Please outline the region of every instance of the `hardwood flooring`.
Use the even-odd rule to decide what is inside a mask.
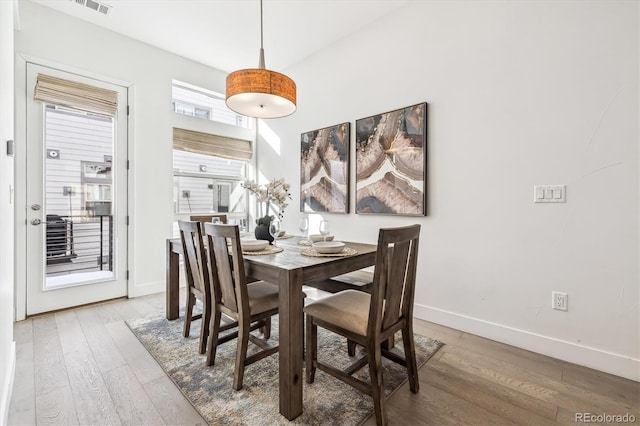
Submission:
[[[90,424],[121,425],[206,425],[204,421],[130,331],[124,321],[164,310],[164,293],[133,299],[124,299],[37,316],[14,324],[14,338],[17,344],[16,374],[9,414],[9,425],[85,425]],[[420,392],[412,395],[406,383],[387,400],[390,423],[400,425],[498,425],[507,424],[528,425],[575,424],[575,413],[582,413],[635,416],[635,423],[640,425],[640,384],[635,382],[554,359],[438,325],[416,320],[414,327],[416,332],[442,341],[446,345],[419,370]],[[304,288],[310,298],[321,297],[321,290]],[[376,420],[370,416],[363,424],[374,425]]]

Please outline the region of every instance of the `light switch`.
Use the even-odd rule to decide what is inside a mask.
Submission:
[[[534,203],[566,203],[566,185],[535,185],[534,188]]]

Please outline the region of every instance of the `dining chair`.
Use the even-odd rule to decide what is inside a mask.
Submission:
[[[309,384],[314,383],[316,367],[373,397],[377,424],[386,424],[388,420],[385,404],[382,370],[382,356],[406,367],[411,391],[416,394],[419,390],[419,385],[412,324],[420,224],[405,227],[380,229],[371,294],[355,290],[346,290],[308,304],[304,309],[306,316],[306,379]],[[366,348],[366,354],[343,371],[318,361],[317,334],[318,325]],[[400,329],[402,333],[404,358],[388,348],[388,341]],[[366,382],[352,376],[368,363],[371,380]]]
[[[200,331],[199,349],[199,353],[205,353],[209,331],[209,326],[211,314],[211,300],[209,276],[207,265],[206,251],[204,246],[204,242],[201,223],[197,221],[178,221],[183,251],[184,263],[187,285],[184,326],[183,331],[184,338],[190,336],[190,328],[192,320],[202,319]],[[193,315],[193,311],[198,299],[202,304],[202,314]]]
[[[191,221],[197,221],[203,223],[201,224],[212,222],[213,218],[219,218],[221,223],[226,224],[228,222],[226,214],[211,214],[207,215],[191,215],[190,218]]]
[[[261,359],[278,352],[278,346],[272,346],[249,333],[253,330],[264,327],[264,339],[270,338],[270,318],[278,313],[279,295],[277,285],[263,281],[248,282],[245,274],[242,250],[240,244],[239,227],[235,225],[205,223],[205,232],[209,249],[209,264],[212,299],[212,313],[210,321],[210,332],[207,344],[207,365],[212,366],[215,362],[216,351],[218,345],[237,337],[237,349],[233,387],[236,391],[242,388],[245,367]],[[249,356],[247,354],[249,340],[260,347],[260,351]],[[221,337],[221,332],[237,325],[238,331]],[[235,321],[231,324],[221,325],[221,318],[223,314]]]

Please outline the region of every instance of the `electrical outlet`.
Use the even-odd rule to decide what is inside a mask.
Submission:
[[[558,310],[567,311],[568,309],[568,297],[567,293],[566,293],[554,291],[552,293],[552,308]]]

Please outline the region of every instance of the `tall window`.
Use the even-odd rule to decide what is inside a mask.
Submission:
[[[172,93],[172,107],[174,112],[181,114],[214,121],[221,123],[243,128],[251,128],[252,123],[250,119],[245,116],[240,115],[230,110],[226,105],[224,95],[186,83],[175,80],[173,80]]]
[[[237,213],[245,213],[245,195],[240,183],[246,178],[246,162],[174,150],[174,208],[176,214]]]
[[[238,218],[246,218],[246,192],[240,185],[246,178],[248,162],[251,157],[251,142],[182,129],[174,128],[173,172],[174,176],[174,212],[178,215],[216,213],[229,213]]]

